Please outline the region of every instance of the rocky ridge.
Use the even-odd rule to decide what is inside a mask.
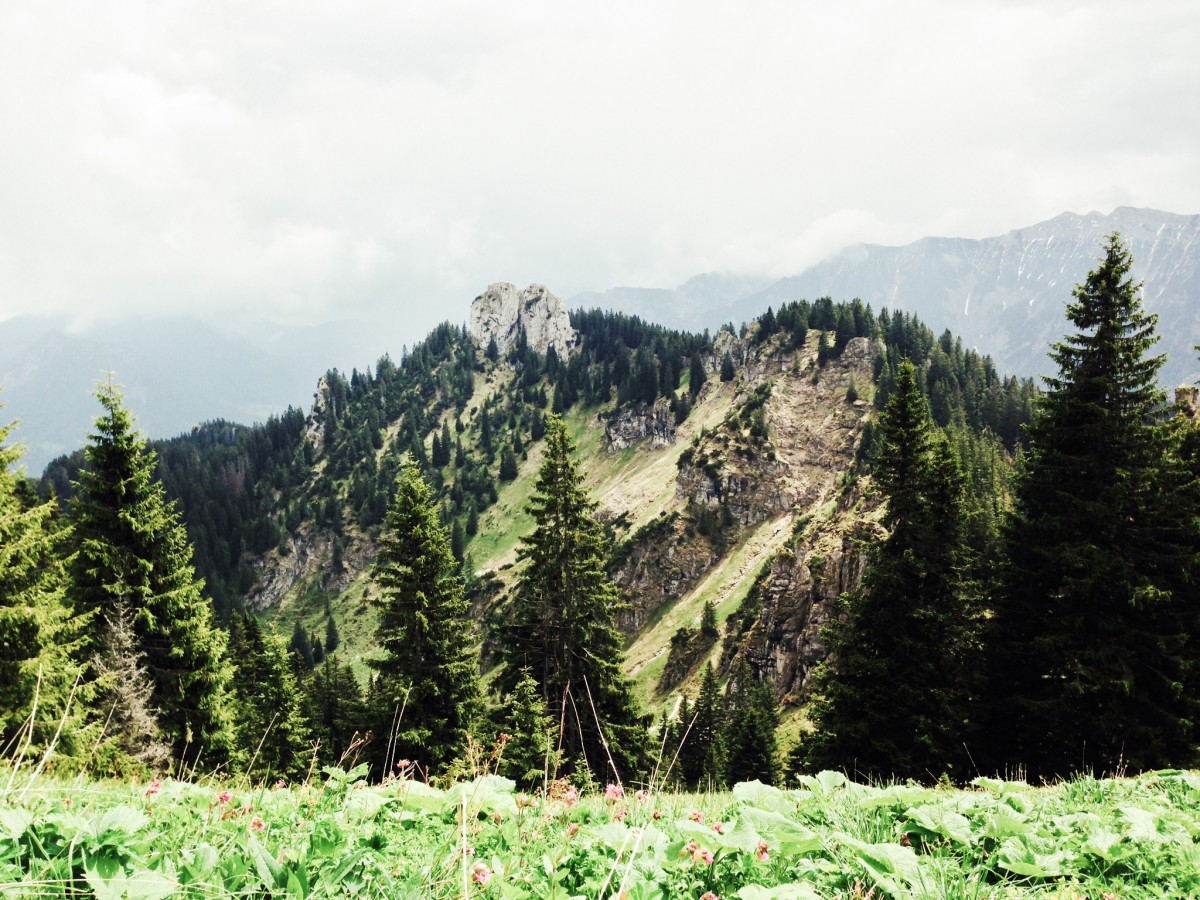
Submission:
[[[571,324],[566,302],[542,285],[535,284],[519,291],[512,283],[500,282],[491,285],[480,295],[475,298],[471,306],[470,333],[483,348],[494,340],[500,353],[504,353],[517,343],[519,336],[523,331],[529,347],[543,356],[552,347],[560,358],[567,358],[576,345],[577,336]]]

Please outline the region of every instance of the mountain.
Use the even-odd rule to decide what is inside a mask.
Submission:
[[[1108,215],[1064,213],[1051,220],[984,239],[927,237],[902,247],[856,244],[795,276],[784,278],[757,290],[745,290],[754,280],[700,275],[674,291],[648,291],[630,288],[572,298],[572,306],[596,305],[694,329],[750,319],[768,306],[795,299],[829,296],[838,301],[858,297],[875,308],[912,311],[937,331],[948,328],[981,353],[991,355],[1001,372],[1048,375],[1054,370],[1046,354],[1049,344],[1068,332],[1064,311],[1074,285],[1081,282],[1093,265],[1103,236],[1120,230],[1134,255],[1134,275],[1145,282],[1145,308],[1160,315],[1160,351],[1170,356],[1162,378],[1168,386],[1195,382],[1200,376],[1194,345],[1200,341],[1200,217],[1121,206]]]
[[[459,535],[483,666],[494,666],[496,639],[509,613],[519,542],[534,529],[527,506],[542,450],[546,414],[562,413],[589,490],[612,537],[610,572],[627,606],[618,623],[627,636],[626,668],[647,711],[669,712],[694,689],[707,661],[725,676],[743,659],[795,716],[824,653],[823,632],[841,593],[857,586],[865,563],[863,549],[879,532],[879,498],[858,462],[869,449],[871,426],[901,357],[927,362],[922,375],[937,422],[953,428],[966,468],[993,485],[1028,419],[1032,384],[1000,377],[990,362],[905,315],[875,316],[863,304],[789,303],[752,322],[741,336],[722,329],[715,336],[684,333],[614,313],[574,311],[543,287],[492,286],[475,300],[472,331],[445,323],[401,357],[349,377],[328,370],[307,415],[297,409],[250,428],[214,423],[156,445],[166,491],[180,501],[199,571],[221,617],[245,607],[271,621],[279,633],[323,634],[332,620],[341,639],[339,653],[360,668],[375,650],[376,609],[370,572],[380,528],[404,457],[419,461],[446,521]],[[51,464],[46,484],[66,498],[80,458]],[[540,322],[544,355],[516,321]],[[710,609],[715,628],[701,628]]]
[[[257,320],[224,329],[192,318],[108,319],[78,328],[62,318],[23,316],[0,323],[0,397],[3,421],[20,420],[15,436],[27,445],[23,463],[29,472],[40,473],[51,459],[82,446],[98,408],[90,393],[108,371],[123,388],[144,432],[157,439],[181,433],[206,420],[223,419],[252,424],[293,405],[308,408],[321,370],[345,362],[370,359],[368,345],[378,341],[362,323],[347,321],[328,323],[318,327],[295,327]]]

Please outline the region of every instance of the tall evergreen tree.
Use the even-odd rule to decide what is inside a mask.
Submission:
[[[694,401],[702,389],[707,378],[707,373],[698,351],[692,354],[689,366],[689,383],[688,388],[691,399]]]
[[[515,687],[507,698],[504,728],[510,739],[504,749],[502,773],[517,782],[522,788],[531,789],[544,783],[547,774],[553,775],[557,762],[555,745],[556,723],[548,713],[546,704],[539,687],[530,670],[524,669]]]
[[[933,424],[912,363],[904,359],[899,365],[894,390],[880,418],[878,430],[879,451],[873,475],[888,500],[883,521],[890,534],[873,552],[860,592],[841,597],[841,617],[829,630],[829,656],[817,683],[818,695],[811,712],[818,731],[807,741],[807,763],[812,769],[837,768],[875,777],[924,777],[955,772],[968,762],[961,749],[970,696],[967,660],[971,647],[971,621],[961,582],[962,540],[961,508],[962,480],[952,449]]]
[[[218,629],[191,561],[192,551],[174,502],[168,500],[155,474],[156,455],[136,431],[119,390],[110,382],[101,384],[95,394],[103,409],[85,452],[86,465],[80,472],[72,508],[75,552],[71,568],[75,608],[79,613],[93,616],[91,638],[85,650],[89,656],[99,648],[102,623],[111,618],[120,599],[128,602],[138,646],[154,684],[153,705],[160,711],[162,732],[176,759],[216,766],[225,762],[232,747],[228,688],[230,673],[224,632]]]
[[[337,764],[351,747],[356,732],[361,733],[367,730],[370,717],[366,709],[360,685],[348,663],[340,663],[332,653],[304,684],[304,706],[308,714],[310,732],[315,742],[318,759],[325,765]]]
[[[987,745],[998,749],[997,765],[1026,767],[1033,775],[1060,776],[1079,769],[1107,771],[1183,765],[1194,762],[1200,696],[1182,688],[1195,661],[1187,657],[1196,599],[1183,587],[1196,549],[1195,511],[1177,504],[1172,479],[1176,429],[1163,417],[1165,397],[1156,380],[1165,357],[1149,355],[1156,340],[1156,316],[1144,312],[1130,270],[1132,261],[1118,234],[1107,238],[1101,263],[1076,290],[1066,315],[1076,330],[1051,349],[1059,374],[1049,379],[1029,433],[1027,460],[1016,484],[1013,513],[1005,528],[1007,563],[992,622],[989,705],[993,713]]]
[[[647,737],[629,684],[621,670],[622,639],[614,624],[614,614],[621,606],[620,594],[606,572],[608,541],[595,516],[596,506],[582,486],[583,477],[572,457],[574,449],[561,418],[551,416],[547,424],[544,455],[528,508],[536,527],[520,544],[518,559],[525,564],[518,578],[514,610],[502,636],[505,690],[513,690],[524,669],[531,670],[554,721],[567,721],[562,734],[564,757],[569,763],[584,762],[594,773],[607,772],[606,777],[627,778],[646,767]],[[617,771],[610,769],[610,754]]]
[[[772,785],[777,778],[778,766],[776,761],[778,717],[775,696],[770,687],[755,678],[747,662],[743,659],[731,679],[725,700],[726,716],[722,730],[723,762],[722,772],[725,783],[730,784],[739,781],[758,780]]]
[[[235,694],[238,710],[237,741],[246,771],[249,775],[294,778],[303,776],[309,764],[309,733],[297,681],[281,639],[272,634],[264,634],[256,618],[247,613],[235,616],[231,626],[230,649],[236,665]]]
[[[479,715],[481,703],[477,659],[468,629],[469,619],[460,568],[451,551],[449,536],[440,522],[434,498],[416,466],[407,461],[399,473],[394,501],[388,513],[373,574],[380,610],[378,637],[384,655],[370,663],[377,673],[375,718],[379,737],[375,743],[377,760],[383,766],[403,757],[418,763],[427,771],[439,771],[463,752],[470,728]]]
[[[9,746],[21,732],[30,741],[27,753],[40,755],[47,749],[61,720],[65,723],[56,748],[57,755],[70,757],[83,750],[83,710],[89,691],[76,689],[76,695],[68,708],[71,692],[82,672],[78,657],[86,622],[74,616],[66,600],[65,532],[57,520],[56,504],[23,499],[21,476],[11,470],[20,458],[20,448],[5,444],[13,426],[0,425],[0,746]],[[36,720],[30,723],[35,693],[39,702]],[[32,725],[32,736],[23,731]]]
[[[697,698],[686,719],[681,717],[679,724],[680,744],[677,763],[682,778],[688,785],[702,790],[711,788],[719,782],[723,768],[722,724],[724,720],[724,702],[717,677],[711,663],[707,663]]]

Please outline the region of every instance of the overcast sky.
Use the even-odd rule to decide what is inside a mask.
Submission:
[[[900,244],[930,233],[982,238],[1072,211],[1131,205],[1200,213],[1200,5],[1193,0],[1130,2],[723,2],[368,2],[37,2],[0,6],[0,320],[24,312],[180,311],[255,312],[297,323],[390,310],[420,334],[438,319],[466,320],[470,300],[492,281],[544,282],[562,296],[621,285],[671,287],[701,271],[788,275],[856,240]]]

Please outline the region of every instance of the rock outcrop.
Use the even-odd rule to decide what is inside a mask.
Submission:
[[[494,339],[501,354],[514,346],[523,330],[530,349],[544,356],[552,346],[560,358],[567,358],[576,345],[577,336],[571,325],[566,302],[542,285],[534,284],[519,292],[512,283],[493,283],[473,301],[471,310],[470,333],[484,348]]]
[[[605,427],[605,444],[611,450],[622,450],[644,441],[648,441],[647,447],[658,449],[673,445],[676,437],[675,419],[668,400],[660,396],[653,405],[639,403],[621,408],[615,418],[608,421]]]

